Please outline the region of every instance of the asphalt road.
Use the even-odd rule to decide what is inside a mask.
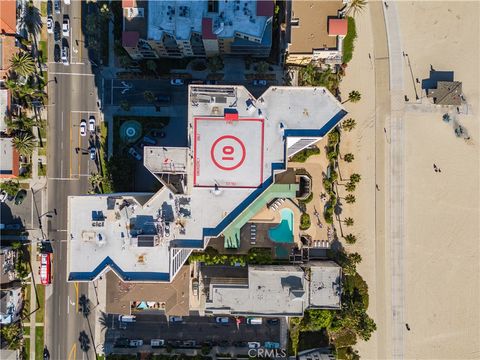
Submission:
[[[69,195],[85,194],[88,190],[88,174],[96,169],[96,163],[80,151],[76,152],[75,148],[87,149],[89,145],[88,137],[80,137],[79,128],[80,120],[92,114],[96,116],[98,125],[100,114],[96,105],[97,93],[90,64],[83,56],[87,54],[83,41],[79,41],[76,47],[76,40],[82,40],[80,21],[81,17],[81,2],[72,0],[71,5],[65,5],[62,1],[62,14],[54,14],[54,19],[61,23],[63,14],[68,14],[71,26],[69,41],[71,52],[70,66],[49,62],[48,67],[49,76],[48,93],[49,97],[48,130],[48,209],[56,209],[58,215],[49,220],[47,225],[48,236],[53,242],[53,283],[47,291],[45,340],[52,359],[94,358],[93,345],[88,352],[82,353],[78,339],[81,331],[91,334],[88,320],[78,311],[78,296],[87,293],[87,284],[72,284],[66,281],[67,273],[67,242],[69,238],[67,231],[67,199]],[[53,60],[53,36],[49,41],[49,60]]]

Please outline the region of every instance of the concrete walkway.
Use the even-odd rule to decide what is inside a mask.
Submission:
[[[402,44],[401,44],[399,19],[395,1],[389,1],[384,4],[385,21],[387,33],[390,64],[390,94],[391,98],[390,137],[389,157],[390,163],[389,176],[390,192],[388,196],[389,200],[390,218],[387,217],[391,247],[392,295],[392,333],[393,359],[404,359],[404,333],[405,329],[404,314],[404,276],[405,212],[404,208],[405,190],[405,137],[404,114],[405,104],[403,98],[404,90]]]

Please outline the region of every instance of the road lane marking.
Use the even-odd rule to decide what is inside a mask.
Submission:
[[[70,300],[69,296],[67,296],[67,314],[69,314],[69,310]]]
[[[78,176],[80,174],[81,170],[81,161],[82,157],[77,155],[78,170],[77,175]],[[82,147],[82,145],[80,131],[78,131],[78,145],[81,149]],[[83,153],[83,150],[82,151]]]
[[[61,130],[63,134],[64,131],[64,113],[62,110],[61,117]]]
[[[79,298],[78,293],[78,282],[74,282],[74,285],[76,293],[76,311],[78,314],[78,302]]]
[[[73,177],[68,178],[67,176],[67,178],[59,177],[55,178],[49,177],[48,180],[59,181],[78,181],[81,179]]]
[[[63,162],[63,158],[60,162],[60,171],[62,177],[63,175],[63,164],[64,166]],[[62,143],[62,150],[63,148],[63,141]]]
[[[94,77],[95,75],[96,74],[86,73],[70,73],[58,72],[49,73],[52,75],[64,75],[81,76],[89,76]],[[79,64],[84,64],[82,63],[76,63]]]
[[[62,140],[61,142],[61,147],[62,151],[64,147],[64,144]]]
[[[71,350],[69,352],[68,356],[68,360],[70,360],[73,352],[74,356],[73,359],[75,360],[76,358],[76,342],[74,342],[74,344],[72,346]]]
[[[72,110],[69,112],[74,113],[85,113],[89,114],[93,113],[100,114],[100,112],[96,110]]]
[[[69,147],[69,167],[70,165],[69,172],[69,176],[71,179],[72,175],[72,146],[71,148],[72,142],[72,128],[71,119],[71,115],[69,115],[69,126],[70,130]]]

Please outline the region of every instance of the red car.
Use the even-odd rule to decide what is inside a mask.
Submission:
[[[51,282],[51,265],[50,254],[46,253],[48,254],[41,254],[40,271],[40,278],[41,284],[46,285],[50,284]]]

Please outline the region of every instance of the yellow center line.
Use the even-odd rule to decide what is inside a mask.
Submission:
[[[76,293],[76,303],[75,301],[76,309],[77,314],[79,310],[78,307],[79,296],[78,291],[78,282],[74,282],[74,285]]]
[[[80,148],[80,152],[79,150],[80,156],[77,155],[78,168],[78,172],[77,176],[80,177],[81,171],[81,160],[82,152],[83,150],[81,149],[82,147],[80,131],[78,131],[78,145]]]
[[[76,360],[76,343],[74,343],[70,351],[69,352],[68,356],[68,360],[70,360],[73,352],[73,359]]]

